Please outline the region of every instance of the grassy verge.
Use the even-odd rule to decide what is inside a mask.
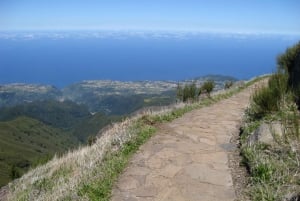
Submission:
[[[261,201],[295,201],[300,199],[300,157],[299,112],[293,100],[293,95],[285,88],[281,89],[282,85],[279,81],[275,86],[274,79],[281,79],[276,74],[270,78],[268,86],[258,89],[252,98],[252,102],[251,106],[248,110],[241,136],[241,154],[243,158],[243,163],[249,172],[248,185],[244,192],[248,199],[246,200]],[[255,135],[254,131],[263,124],[266,125],[271,125],[275,123],[282,127],[280,135],[271,130],[273,139],[270,143],[259,140],[249,143],[251,136]]]
[[[103,177],[96,179],[91,178],[88,183],[84,184],[79,190],[79,196],[85,196],[89,198],[89,200],[109,200],[114,182],[115,182],[121,172],[123,171],[132,155],[138,150],[140,146],[146,142],[155,132],[156,130],[154,127],[145,125],[140,121],[134,126],[138,131],[137,135],[132,139],[124,144],[121,150],[117,152],[108,153],[103,160],[104,161],[94,173],[101,172]]]
[[[222,93],[216,94],[210,98],[206,98],[198,102],[185,105],[176,109],[171,109],[154,113],[149,112],[123,121],[114,125],[103,133],[99,139],[93,144],[68,153],[61,157],[53,159],[46,164],[30,171],[18,180],[10,184],[8,196],[9,200],[96,200],[105,201],[110,199],[112,187],[114,183],[127,165],[131,157],[156,131],[155,124],[158,123],[171,121],[179,117],[192,110],[207,106],[233,95],[257,81],[264,78],[258,78],[239,87],[233,88]]]
[[[294,200],[291,197],[300,195],[300,176],[299,172],[300,166],[300,147],[299,138],[294,136],[290,133],[285,133],[290,136],[277,137],[275,144],[269,144],[258,142],[251,145],[247,145],[247,137],[251,135],[255,128],[259,126],[263,122],[268,121],[266,118],[258,122],[247,122],[249,123],[244,129],[242,136],[242,146],[241,153],[243,157],[243,163],[247,168],[250,175],[247,189],[245,189],[245,195],[251,199],[249,200],[260,201]]]

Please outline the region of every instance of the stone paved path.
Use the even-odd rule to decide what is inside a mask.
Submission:
[[[172,122],[162,125],[157,134],[141,147],[137,154],[134,155],[129,165],[119,179],[113,190],[112,201],[220,201],[232,201],[236,198],[230,169],[228,165],[228,154],[236,147],[230,143],[231,136],[235,132],[239,132],[239,127],[244,111],[249,103],[249,98],[254,87],[245,90],[235,95],[228,99],[224,100],[205,108],[195,110]]]

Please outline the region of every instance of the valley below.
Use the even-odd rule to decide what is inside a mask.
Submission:
[[[93,141],[94,137],[101,134],[100,130],[105,127],[121,120],[132,113],[145,107],[170,105],[177,101],[176,95],[176,91],[178,84],[183,85],[194,83],[199,86],[204,82],[208,80],[213,80],[216,85],[215,89],[216,91],[224,88],[225,82],[230,81],[234,82],[238,80],[230,76],[213,75],[208,75],[178,82],[179,81],[149,81],[127,82],[104,80],[94,80],[84,81],[70,85],[60,89],[50,85],[16,83],[0,85],[0,155],[0,186],[6,185],[11,180],[17,178],[33,167],[46,162],[55,155],[59,155],[82,144],[87,144]]]

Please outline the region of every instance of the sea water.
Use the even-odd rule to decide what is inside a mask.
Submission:
[[[276,68],[276,57],[285,51],[287,47],[296,43],[300,38],[296,36],[240,34],[176,33],[160,33],[128,32],[105,32],[19,32],[15,33],[9,32],[0,33],[0,84],[16,82],[49,84],[61,87],[83,80],[95,80],[104,79],[128,81],[147,80],[181,80],[209,74],[215,74],[230,75],[240,79],[247,79],[257,75],[274,72]]]

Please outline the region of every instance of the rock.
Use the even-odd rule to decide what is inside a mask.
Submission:
[[[0,188],[0,201],[6,201],[7,199],[8,190],[8,186],[4,186]]]
[[[247,143],[248,145],[252,145],[258,142],[268,144],[274,144],[276,140],[276,136],[281,137],[283,136],[284,130],[284,129],[281,123],[279,122],[273,122],[271,123],[262,123],[250,136]]]
[[[300,194],[289,194],[285,196],[283,200],[284,201],[300,201]]]

